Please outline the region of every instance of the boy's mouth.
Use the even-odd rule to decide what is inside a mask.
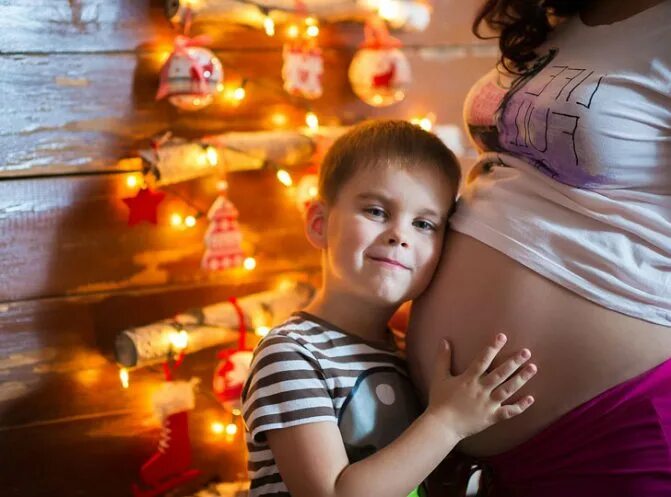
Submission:
[[[376,262],[380,263],[388,267],[396,269],[401,269],[410,270],[409,267],[396,260],[390,258],[382,257],[377,257],[369,255],[367,257],[372,260]]]

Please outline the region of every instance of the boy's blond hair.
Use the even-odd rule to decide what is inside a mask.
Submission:
[[[448,179],[455,195],[458,189],[461,175],[458,161],[454,155],[437,136],[422,129],[418,126],[402,120],[372,120],[356,125],[335,141],[324,158],[319,171],[319,198],[328,205],[333,205],[339,192],[349,179],[361,168],[391,166],[409,169],[420,167],[432,167]]]

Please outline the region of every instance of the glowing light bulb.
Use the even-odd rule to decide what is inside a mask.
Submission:
[[[288,37],[294,39],[292,38],[297,38],[299,34],[299,29],[297,25],[293,24],[292,24],[287,28],[286,32]]]
[[[318,20],[314,17],[310,16],[305,18],[305,24],[309,26],[314,26],[318,24]]]
[[[279,127],[283,127],[287,125],[288,121],[286,114],[279,112],[275,112],[277,113],[273,113],[271,117],[271,121],[275,126]]]
[[[309,25],[306,31],[307,35],[311,37],[316,37],[318,36],[320,31],[318,26],[314,25],[310,26]]]
[[[256,268],[256,260],[252,257],[246,257],[243,262],[243,266],[246,270],[250,271]]]
[[[190,228],[195,226],[197,222],[196,218],[194,216],[190,215],[185,218],[185,225]]]
[[[378,9],[378,13],[380,17],[387,21],[394,22],[394,21],[398,22],[402,20],[403,16],[401,9],[401,4],[394,0],[381,0]]]
[[[255,334],[260,337],[263,337],[267,335],[270,330],[270,328],[266,326],[260,326],[255,329]]]
[[[219,159],[218,152],[216,148],[212,146],[207,146],[206,151],[206,155],[208,163],[213,167],[217,166],[219,161]]]
[[[220,434],[224,432],[225,428],[222,422],[212,422],[210,426],[211,431],[216,434]]]
[[[174,227],[178,227],[182,225],[183,219],[181,215],[177,213],[173,213],[170,218],[171,225]]]
[[[306,113],[305,120],[307,126],[312,130],[317,130],[319,126],[319,121],[317,115],[313,112],[311,111]]]
[[[237,425],[233,423],[228,423],[230,424],[226,425],[226,434],[230,436],[233,436],[237,434],[238,429]]]
[[[276,175],[278,179],[284,186],[289,187],[293,184],[293,181],[290,174],[285,170],[281,169],[277,171]]]
[[[246,96],[246,91],[244,87],[240,86],[234,90],[232,95],[233,99],[239,102],[243,100]]]
[[[130,188],[134,188],[139,184],[138,177],[135,175],[129,175],[126,179],[126,185]]]
[[[129,387],[129,373],[127,369],[125,368],[121,368],[119,372],[119,376],[121,383],[121,384],[124,389],[128,389]]]
[[[268,16],[266,15],[263,22],[264,28],[266,34],[271,37],[274,36],[275,32],[275,24],[273,20]]]
[[[178,332],[174,332],[170,334],[170,343],[176,350],[180,350],[185,349],[188,345],[189,338],[188,334],[184,329]]]

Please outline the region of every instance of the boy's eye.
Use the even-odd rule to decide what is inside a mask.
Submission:
[[[386,217],[386,213],[382,208],[376,207],[369,207],[364,209],[365,212],[376,218],[382,218]]]
[[[413,225],[421,230],[431,231],[435,231],[436,230],[436,226],[434,224],[424,220],[417,220],[413,222]]]

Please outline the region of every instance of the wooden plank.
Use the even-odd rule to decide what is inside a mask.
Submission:
[[[24,0],[20,2],[0,1],[0,53],[25,54],[29,53],[104,52],[133,51],[139,46],[150,41],[168,44],[176,32],[164,15],[163,0],[119,0],[104,2],[96,0]],[[473,2],[466,3],[455,0],[440,0],[432,3],[434,9],[430,26],[423,32],[395,34],[409,46],[428,45],[450,45],[471,43],[476,40],[469,31],[477,4]],[[213,37],[213,46],[220,49],[277,48],[283,43],[282,27],[278,26],[278,36],[268,38],[262,31],[238,25],[200,20],[195,16],[191,34],[207,33]],[[338,23],[334,25],[323,25],[319,43],[327,47],[354,47],[363,39],[361,23]]]
[[[98,175],[0,181],[0,230],[3,234],[0,244],[0,302],[59,296],[121,291],[136,288],[190,284],[198,281],[229,282],[244,278],[245,271],[241,268],[220,273],[202,273],[199,268],[207,222],[203,217],[192,229],[178,229],[169,225],[169,216],[176,211],[185,215],[196,213],[182,198],[191,199],[190,203],[205,213],[216,196],[214,177],[205,177],[171,187],[170,193],[159,207],[159,222],[157,226],[145,223],[127,227],[128,210],[121,198],[135,194],[126,187],[123,175]],[[240,211],[240,222],[247,252],[257,258],[259,272],[274,272],[318,266],[318,254],[305,241],[300,214],[292,196],[276,179],[271,171],[254,171],[229,175],[229,197]]]
[[[237,108],[220,99],[209,107],[197,113],[180,112],[165,101],[154,102],[161,56],[156,52],[141,52],[138,57],[124,54],[17,56],[0,56],[0,96],[3,112],[0,116],[0,176],[13,177],[113,170],[120,159],[136,155],[138,148],[145,148],[152,136],[170,128],[177,136],[192,137],[235,130],[274,129],[277,125],[272,118],[278,113],[284,114],[287,127],[302,126],[308,103],[291,97],[282,90],[281,73],[281,55],[279,51],[261,51],[253,54],[238,52],[218,53],[225,64],[228,84],[239,84],[242,77],[250,78],[247,99]],[[375,109],[358,100],[351,90],[347,77],[347,70],[353,51],[325,50],[327,72],[324,79],[324,97],[310,104],[324,124],[350,123],[372,116],[407,118],[432,110],[442,123],[460,123],[462,102],[468,87],[495,62],[491,53],[480,56],[471,48],[428,47],[406,50],[413,70],[414,80],[403,103],[383,109]]]

